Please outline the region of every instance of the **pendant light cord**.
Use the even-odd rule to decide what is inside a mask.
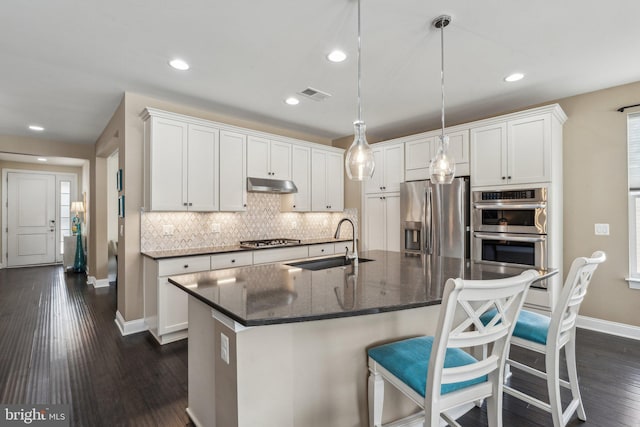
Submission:
[[[444,30],[445,24],[443,19],[440,24],[441,36],[441,94],[442,106],[441,117],[442,131],[441,136],[444,144],[445,117],[445,106],[444,83]]]
[[[362,123],[362,114],[361,91],[361,0],[358,0],[358,41],[357,52],[358,58],[357,65],[358,69],[357,76],[358,81],[357,82],[358,109],[357,113],[358,121]]]

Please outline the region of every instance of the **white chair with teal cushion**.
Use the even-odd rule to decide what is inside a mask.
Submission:
[[[591,258],[581,257],[574,260],[557,303],[550,317],[525,310],[521,312],[514,330],[511,345],[528,349],[545,355],[545,372],[508,358],[507,363],[513,367],[546,380],[549,397],[549,403],[544,402],[508,385],[504,386],[504,392],[551,413],[554,427],[564,427],[576,410],[580,420],[587,420],[579,391],[575,351],[575,327],[580,305],[584,298],[593,274],[599,264],[605,261],[606,257],[602,251],[592,253]],[[561,379],[559,373],[560,351],[563,347],[565,352],[569,381]],[[560,391],[560,386],[570,389],[572,399],[563,412]],[[489,317],[485,315],[484,321],[488,321]]]
[[[423,418],[425,426],[438,427],[442,419],[454,427],[460,425],[454,420],[472,407],[475,402],[486,398],[489,426],[497,427],[502,425],[502,393],[504,364],[508,347],[508,341],[523,303],[526,292],[531,282],[540,275],[531,270],[511,278],[492,280],[472,280],[450,279],[446,282],[440,314],[435,336],[425,336],[398,341],[370,348],[368,352],[369,382],[369,422],[371,426],[381,427],[385,383],[391,384],[424,410],[393,422],[393,426],[403,423],[417,422]],[[492,344],[492,351],[479,360],[462,349]],[[480,315],[494,308],[496,312],[485,326],[480,320]]]

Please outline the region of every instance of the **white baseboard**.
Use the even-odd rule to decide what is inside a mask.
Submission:
[[[143,318],[137,319],[130,321],[125,321],[123,317],[119,311],[116,311],[116,315],[115,322],[118,327],[120,331],[122,336],[128,335],[141,332],[149,330]]]
[[[575,326],[582,328],[632,339],[640,340],[640,327],[589,317],[579,315]]]
[[[97,279],[93,276],[89,276],[87,282],[87,284],[93,285],[94,288],[98,288],[109,287],[109,280],[108,278],[102,279]]]

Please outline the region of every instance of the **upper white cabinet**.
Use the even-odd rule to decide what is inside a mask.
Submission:
[[[292,211],[303,212],[311,210],[311,150],[309,147],[293,145],[292,150],[292,174],[291,178],[298,190],[297,193],[281,195],[281,211]]]
[[[253,136],[249,136],[248,140],[247,155],[247,175],[251,177],[280,179],[287,180],[291,179],[292,173],[292,144]]]
[[[145,161],[144,165],[145,181],[145,208],[154,211],[214,211],[218,209],[218,172],[217,168],[219,151],[218,140],[219,129],[167,117],[162,114],[154,115],[154,110],[147,110],[144,117],[145,123]]]
[[[471,129],[471,184],[476,187],[481,186],[514,185],[551,182],[555,175],[560,176],[562,156],[561,148],[562,142],[562,126],[566,117],[559,106],[552,106],[510,115]]]
[[[220,131],[220,211],[246,211],[247,203],[246,179],[247,177],[246,161],[247,151],[247,139],[246,135],[234,132],[226,131]]]
[[[376,144],[372,146],[375,162],[375,166],[374,173],[371,179],[365,181],[365,191],[367,194],[385,192],[398,192],[400,189],[400,183],[404,181],[404,144],[400,142],[387,145],[382,145]]]
[[[344,207],[344,184],[343,171],[344,163],[342,154],[334,151],[312,148],[311,153],[311,207],[312,211],[342,211]]]
[[[425,134],[415,135],[404,139],[405,143],[405,178],[407,181],[414,180],[430,179],[430,163],[437,151],[440,131],[434,131]],[[455,130],[445,129],[445,133],[449,138],[449,152],[456,164],[456,176],[469,175],[469,132],[467,129],[461,130]]]

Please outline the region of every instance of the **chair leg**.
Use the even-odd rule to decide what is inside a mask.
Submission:
[[[548,392],[549,396],[549,400],[554,427],[563,427],[562,418],[563,420],[563,413],[561,399],[559,377],[559,350],[547,348],[547,352],[545,360]]]
[[[486,398],[487,406],[487,411],[488,427],[502,427],[502,414],[503,392],[503,386],[500,380],[502,376],[496,375],[492,386],[493,390],[492,395]]]
[[[384,398],[384,381],[379,373],[370,371],[368,382],[368,397],[369,419],[369,423],[370,427],[380,427],[382,424],[382,414]]]
[[[583,421],[586,421],[586,414],[582,402],[579,388],[577,371],[576,367],[575,344],[575,336],[573,336],[565,346],[565,353],[567,365],[569,381],[571,386],[572,400],[578,402],[577,410],[578,418]]]

